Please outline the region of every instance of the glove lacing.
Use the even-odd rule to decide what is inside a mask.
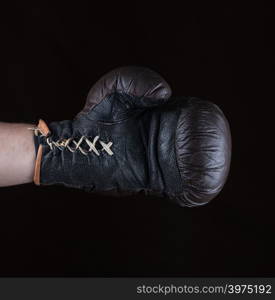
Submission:
[[[98,156],[100,156],[99,150],[96,149],[96,145],[97,141],[102,147],[101,151],[106,151],[108,155],[112,156],[114,154],[112,150],[111,151],[111,146],[114,144],[111,142],[106,143],[100,140],[99,141],[99,136],[95,136],[92,142],[88,137],[84,136],[80,136],[82,137],[77,141],[73,138],[61,139],[57,141],[53,141],[51,138],[44,135],[42,131],[37,127],[34,128],[30,128],[28,129],[33,130],[35,135],[37,136],[41,136],[45,137],[45,139],[51,150],[53,150],[55,146],[57,148],[60,150],[67,149],[71,152],[73,153],[79,150],[83,155],[87,155],[91,152],[95,153]],[[89,149],[85,150],[80,146],[85,142],[89,147]],[[71,146],[73,143],[74,147]]]

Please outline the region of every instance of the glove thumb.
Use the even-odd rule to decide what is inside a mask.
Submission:
[[[84,109],[79,113],[77,117],[88,115],[88,119],[115,121],[121,120],[123,116],[125,116],[129,110],[153,107],[160,105],[168,101],[171,96],[171,90],[167,82],[157,73],[147,68],[141,67],[130,66],[128,67],[124,67],[113,70],[105,75],[93,86],[89,92]]]

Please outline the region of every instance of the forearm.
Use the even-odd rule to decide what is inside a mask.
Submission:
[[[28,124],[4,123],[0,122],[0,186],[5,186],[16,185],[31,182],[33,181],[33,177],[35,160],[35,151],[33,139],[33,131],[28,129],[35,126]]]

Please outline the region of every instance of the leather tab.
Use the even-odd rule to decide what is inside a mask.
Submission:
[[[37,127],[38,129],[43,135],[48,136],[46,135],[50,134],[50,131],[46,123],[41,119],[40,119]]]
[[[34,175],[34,179],[33,179],[35,184],[38,185],[40,185],[40,171],[41,167],[42,153],[42,145],[40,144],[38,149],[35,165]]]
[[[34,182],[36,185],[40,185],[40,173],[42,157],[42,146],[40,143],[38,150],[35,164],[34,177]],[[37,127],[38,131],[43,135],[46,136],[50,134],[50,131],[46,123],[41,119],[40,119]]]

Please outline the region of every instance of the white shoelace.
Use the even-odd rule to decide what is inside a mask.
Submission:
[[[108,153],[108,155],[112,156],[114,154],[112,150],[111,151],[111,146],[114,144],[111,142],[106,143],[100,140],[99,141],[100,136],[95,136],[92,142],[88,137],[82,135],[78,141],[73,138],[61,139],[57,141],[52,141],[50,137],[47,137],[41,132],[39,128],[35,127],[37,128],[30,128],[28,129],[33,130],[36,136],[40,135],[46,137],[46,142],[53,151],[54,147],[55,147],[61,150],[65,148],[69,150],[69,151],[73,153],[79,150],[83,155],[87,155],[91,152],[95,153],[97,156],[101,156],[99,151],[104,151]],[[84,144],[82,143],[86,143],[89,147],[86,151],[80,146]],[[97,141],[103,147],[100,150],[96,149],[96,145]]]

